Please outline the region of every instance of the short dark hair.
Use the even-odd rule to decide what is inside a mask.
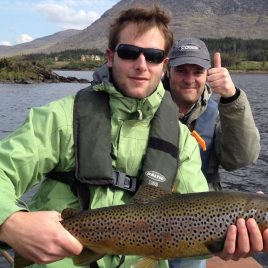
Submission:
[[[168,25],[171,19],[170,13],[165,11],[157,5],[153,5],[153,6],[149,8],[145,8],[140,6],[133,7],[126,10],[121,11],[118,17],[114,19],[114,21],[110,24],[109,33],[109,37],[108,46],[113,52],[118,43],[121,31],[125,28],[128,24],[133,23],[137,25],[138,33],[142,34],[151,28],[157,26],[160,31],[163,35],[165,42],[165,55],[167,56],[172,46],[173,42],[173,32],[169,29]]]

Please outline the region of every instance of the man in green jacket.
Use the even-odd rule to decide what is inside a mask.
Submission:
[[[236,88],[227,69],[221,66],[221,58],[220,53],[215,53],[214,58],[214,66],[212,69],[209,52],[204,42],[198,38],[188,37],[175,42],[169,56],[169,60],[168,69],[164,81],[164,85],[171,93],[173,99],[179,108],[179,120],[188,127],[192,132],[194,129],[205,142],[206,148],[200,147],[202,162],[202,168],[211,189],[216,190],[221,190],[219,171],[219,165],[229,172],[253,163],[257,160],[260,150],[260,136],[255,124],[251,109],[245,93],[242,89]],[[212,92],[220,96],[218,105],[212,98]]]
[[[106,143],[104,136],[91,142],[90,138],[96,136],[93,130],[84,136],[78,131],[73,133],[73,129],[87,128],[91,121],[72,96],[53,102],[43,107],[32,109],[25,123],[16,131],[0,142],[0,200],[1,204],[0,223],[0,240],[15,249],[19,254],[36,263],[33,267],[73,267],[72,259],[66,257],[79,254],[82,250],[82,245],[62,227],[60,213],[65,207],[79,208],[79,200],[62,178],[56,175],[76,169],[78,182],[82,178],[89,182],[91,178],[83,177],[82,172],[96,159],[111,156],[112,167],[121,174],[127,174],[127,178],[138,178],[144,166],[143,162],[152,146],[149,139],[158,110],[165,98],[165,90],[160,82],[164,67],[168,60],[167,56],[173,42],[172,33],[168,28],[169,18],[166,13],[157,7],[151,9],[133,8],[122,12],[110,26],[109,45],[107,51],[108,63],[94,73],[92,89],[98,95],[105,92],[110,118],[110,135],[106,138],[111,138],[110,153],[102,155],[100,151],[108,149],[100,147]],[[208,186],[202,173],[198,145],[186,127],[179,123],[179,133],[177,157],[180,166],[175,169],[173,190],[182,193],[208,191]],[[263,240],[255,221],[251,219],[247,224],[248,232],[243,219],[229,228],[222,257],[226,259],[242,257],[250,251],[262,250]],[[123,185],[98,185],[98,180],[103,182],[102,178],[95,178],[96,184],[89,187],[84,183],[83,189],[91,193],[89,205],[92,209],[128,203],[134,193],[117,187]],[[120,260],[120,256],[106,256],[98,261],[99,268],[116,267]],[[41,184],[28,206],[21,201],[20,197],[39,183]],[[123,267],[129,267],[138,260],[136,256],[126,256]],[[80,111],[79,124],[73,121],[73,109]],[[101,173],[102,162],[95,162],[97,171]],[[175,145],[164,140],[163,143],[174,149]],[[84,146],[87,147],[89,142],[90,153],[83,152]],[[159,267],[168,267],[167,261],[162,261]],[[43,176],[50,173],[54,172],[54,179]],[[91,119],[96,123],[100,115],[96,114]],[[155,185],[159,182],[152,179],[147,182]],[[160,155],[169,155],[170,151],[163,152],[159,151]],[[73,144],[79,139],[79,148]],[[95,123],[96,132],[102,134]],[[80,105],[86,104],[85,97]],[[85,119],[88,124],[80,124]],[[264,239],[268,240],[265,233]],[[92,166],[92,172],[96,172]],[[154,146],[158,146],[157,141]]]

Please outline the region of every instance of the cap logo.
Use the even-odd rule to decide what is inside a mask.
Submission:
[[[193,45],[184,45],[186,46],[181,46],[177,49],[181,51],[194,50],[200,50],[200,47]]]

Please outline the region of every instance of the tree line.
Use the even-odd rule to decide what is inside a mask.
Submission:
[[[105,56],[103,55],[105,54],[98,49],[75,49],[71,50],[67,50],[58,52],[54,52],[47,54],[48,53],[43,53],[31,54],[25,55],[25,59],[27,60],[36,61],[40,61],[44,59],[51,59],[55,60],[56,57],[58,61],[64,61],[69,60],[67,61],[74,60],[80,60],[82,55],[97,55],[101,57]]]
[[[221,52],[222,58],[222,65],[233,70],[245,70],[243,71],[253,70],[268,71],[268,65],[267,61],[268,57],[268,40],[262,39],[255,39],[247,40],[227,37],[220,39],[215,39],[201,38],[206,44],[210,52],[212,61],[214,52],[218,51]],[[54,66],[51,68],[57,68],[56,61],[65,61],[70,63],[64,66],[59,66],[59,68],[84,69],[94,69],[105,62],[105,54],[98,49],[76,49],[74,50],[67,50],[59,52],[55,52],[48,54],[43,53],[24,55],[25,59],[33,62],[37,62],[45,65],[46,66]],[[82,57],[86,55],[97,55],[102,59],[99,61],[95,61],[88,57],[82,61]]]
[[[236,66],[242,61],[253,61],[265,63],[268,59],[268,40],[260,39],[245,40],[227,37],[222,39],[202,39],[206,44],[211,54],[211,56],[217,51],[221,52],[222,56],[223,65],[227,67]]]

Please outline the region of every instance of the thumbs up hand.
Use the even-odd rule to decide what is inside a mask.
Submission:
[[[235,95],[236,91],[235,87],[228,70],[225,68],[221,67],[221,56],[219,52],[214,53],[214,67],[208,70],[207,75],[207,81],[210,85],[212,89],[212,91],[221,95],[221,97],[227,98],[232,96]]]

